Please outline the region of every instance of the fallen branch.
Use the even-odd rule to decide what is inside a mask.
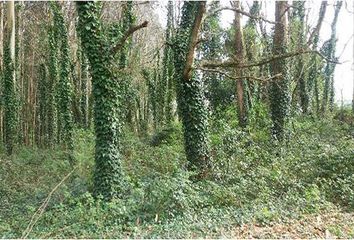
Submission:
[[[70,177],[72,173],[76,170],[77,166],[74,169],[64,177],[51,191],[41,205],[33,215],[27,227],[23,233],[21,237],[22,239],[27,238],[27,237],[30,233],[37,222],[43,213],[47,206],[53,193],[57,190],[64,181]]]

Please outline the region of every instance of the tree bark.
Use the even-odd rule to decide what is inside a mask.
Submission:
[[[238,111],[238,119],[240,127],[245,127],[247,123],[247,114],[248,108],[247,110],[246,87],[246,79],[238,79],[236,82],[237,107]],[[235,31],[235,54],[236,62],[241,66],[245,60],[245,54],[243,34],[241,23],[241,13],[237,11],[235,13],[234,25]],[[241,77],[243,76],[243,69],[236,67],[235,71],[238,76]],[[234,4],[236,9],[241,9],[240,1],[235,1]]]
[[[281,74],[276,81],[272,82],[270,91],[271,91],[270,97],[271,101],[271,115],[273,123],[273,129],[272,127],[273,134],[278,140],[282,140],[284,136],[284,131],[289,110],[290,97],[289,96],[289,84],[287,76],[287,68],[285,59],[280,59],[272,61],[272,67],[273,75]],[[286,53],[287,49],[287,19],[286,15],[287,7],[287,1],[276,1],[275,6],[275,18],[276,22],[273,40],[273,51],[274,55],[280,55]]]

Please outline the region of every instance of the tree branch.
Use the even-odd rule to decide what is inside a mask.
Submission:
[[[246,16],[255,20],[259,20],[272,24],[276,24],[276,22],[267,19],[262,16],[258,15],[256,16],[244,11],[243,10],[231,7],[222,7],[220,8],[219,8],[207,15],[205,18],[212,16],[217,13],[224,10],[229,10],[234,11],[241,14]]]
[[[215,69],[211,69],[203,68],[199,67],[198,70],[204,71],[217,73],[225,76],[231,79],[236,80],[245,79],[262,82],[268,82],[271,80],[279,78],[281,75],[282,74],[277,74],[273,76],[266,78],[262,78],[251,76],[232,76],[225,72]]]
[[[333,60],[327,58],[318,51],[314,50],[308,50],[300,49],[299,51],[295,52],[288,53],[280,55],[277,55],[265,58],[262,60],[258,62],[241,64],[236,61],[216,62],[215,63],[211,62],[202,63],[201,65],[202,67],[213,68],[220,68],[218,67],[225,68],[247,68],[259,66],[267,64],[272,62],[276,60],[293,57],[303,54],[313,53],[318,55],[322,58],[328,62],[338,64],[340,64],[340,62]]]
[[[148,21],[145,21],[139,25],[133,26],[131,26],[128,30],[123,36],[117,44],[113,47],[112,46],[111,53],[115,53],[123,46],[128,37],[130,37],[134,32],[143,28],[147,27],[148,23]]]
[[[307,45],[309,45],[313,43],[313,39],[319,34],[323,21],[326,12],[327,6],[327,1],[323,1],[321,4],[319,15],[319,17],[316,26],[312,32],[311,33],[307,42]]]
[[[184,80],[189,80],[191,76],[192,64],[193,64],[195,48],[198,43],[198,35],[202,20],[204,14],[206,10],[206,2],[202,0],[199,4],[196,16],[195,17],[193,26],[190,37],[189,45],[189,49],[187,53],[185,67],[183,72],[183,76]]]

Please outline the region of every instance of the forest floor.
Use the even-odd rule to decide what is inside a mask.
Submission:
[[[354,238],[354,126],[335,120],[317,120],[300,118],[292,123],[292,131],[287,141],[283,144],[271,142],[268,136],[267,122],[253,124],[250,131],[241,131],[231,124],[223,122],[213,123],[211,137],[213,153],[213,178],[198,182],[189,181],[189,173],[183,170],[185,160],[181,127],[177,125],[151,136],[139,138],[127,130],[123,144],[124,168],[128,175],[130,190],[123,199],[116,199],[108,203],[92,197],[92,174],[94,167],[94,138],[91,130],[77,130],[75,134],[75,155],[77,166],[71,175],[50,195],[51,191],[73,170],[68,161],[64,159],[65,154],[59,149],[48,150],[25,147],[17,149],[13,156],[0,155],[0,237],[7,238],[207,238]]]
[[[254,224],[247,224],[237,227],[231,231],[221,235],[221,237],[242,239],[249,238],[255,238],[259,239],[270,238],[294,239],[321,238],[331,239],[336,238],[354,238],[354,212],[348,213],[335,211],[329,213],[305,215],[301,220],[290,220],[285,223],[275,223],[265,226]]]

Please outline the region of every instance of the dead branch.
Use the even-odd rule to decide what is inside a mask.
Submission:
[[[286,53],[287,54],[278,55],[267,57],[262,60],[258,62],[241,64],[236,61],[214,62],[210,62],[202,63],[201,65],[202,67],[211,68],[247,68],[259,66],[271,63],[272,62],[277,60],[282,59],[298,56],[298,55],[307,54],[311,53],[319,55],[322,58],[328,62],[337,64],[341,63],[336,60],[329,59],[320,53],[319,51],[313,50],[312,50],[301,49],[296,52]]]
[[[195,68],[202,71],[212,72],[220,74],[225,76],[231,79],[235,80],[246,79],[261,82],[268,82],[274,79],[281,77],[281,74],[277,74],[273,76],[266,78],[261,78],[253,76],[232,76],[226,72],[218,70],[219,69],[210,69],[204,68],[198,67],[200,68]]]
[[[274,21],[269,20],[260,15],[256,15],[256,16],[249,13],[240,9],[235,8],[231,7],[222,7],[215,10],[206,16],[205,18],[212,16],[221,11],[225,10],[229,10],[234,11],[241,14],[246,16],[255,20],[262,21],[272,24],[276,24],[276,22]]]
[[[144,22],[140,24],[135,26],[131,26],[128,30],[123,36],[117,44],[111,49],[111,53],[116,53],[124,44],[128,37],[129,37],[136,31],[143,28],[147,27],[148,23],[148,21],[144,21]]]
[[[21,239],[27,238],[27,237],[30,233],[32,230],[32,229],[39,219],[45,210],[53,194],[61,185],[64,181],[70,177],[73,172],[77,169],[77,166],[63,178],[51,191],[41,205],[33,215],[27,227],[23,233]]]
[[[323,1],[321,4],[319,15],[319,17],[316,26],[310,35],[309,40],[308,38],[307,45],[309,45],[313,43],[313,41],[314,37],[319,34],[322,24],[326,11],[327,7],[327,1]]]

